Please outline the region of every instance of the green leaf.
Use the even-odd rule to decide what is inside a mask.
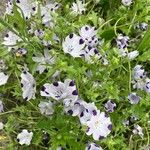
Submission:
[[[140,56],[139,57],[140,62],[141,61],[145,61],[150,60],[150,49],[149,49],[145,52]]]
[[[138,49],[140,51],[144,51],[146,49],[150,48],[150,27],[145,34],[144,37],[138,46],[137,50]]]

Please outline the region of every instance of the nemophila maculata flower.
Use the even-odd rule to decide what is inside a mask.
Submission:
[[[76,15],[80,15],[84,14],[84,13],[86,9],[85,4],[83,0],[76,0],[76,2],[73,2],[71,8],[72,14]]]
[[[124,6],[129,6],[134,2],[131,0],[123,0],[121,1]]]
[[[131,104],[138,104],[141,98],[142,97],[140,97],[135,93],[131,93],[128,95],[128,99]]]
[[[121,49],[126,49],[124,48],[128,47],[129,43],[129,37],[128,36],[124,36],[121,34],[120,33],[117,37],[116,41],[117,43],[118,48]]]
[[[72,33],[68,35],[65,39],[62,44],[64,53],[67,53],[74,57],[81,57],[84,53],[84,52],[83,48],[85,47],[85,43],[83,39],[84,38],[82,38],[79,36],[73,33]]]
[[[13,14],[13,1],[12,0],[8,0],[6,3],[6,9],[5,13],[8,14]]]
[[[137,124],[138,125],[134,125],[134,128],[132,132],[135,134],[138,134],[142,139],[144,135],[143,133],[143,129]]]
[[[0,99],[0,113],[4,111],[3,103]]]
[[[4,125],[1,121],[0,123],[0,130],[3,130],[4,126]]]
[[[7,82],[9,77],[6,73],[2,72],[0,72],[0,86],[5,85]]]
[[[39,38],[42,39],[44,36],[44,31],[42,29],[38,29],[34,31],[34,35]]]
[[[90,120],[86,122],[87,129],[86,134],[88,135],[92,135],[94,140],[101,140],[109,135],[112,129],[112,124],[110,118],[111,117],[107,117],[109,116],[105,114],[107,113],[101,112],[101,114],[99,110],[97,110],[96,113],[95,113],[92,115]]]
[[[101,146],[100,146],[95,143],[89,143],[85,149],[86,150],[103,150]]]
[[[39,53],[35,53],[32,58],[32,60],[38,64],[36,69],[39,74],[41,74],[49,67],[46,65],[53,65],[55,62],[55,58],[52,56],[51,55],[49,50],[47,49],[45,49],[44,52],[44,54]]]
[[[23,144],[28,145],[32,144],[31,143],[32,138],[33,136],[33,132],[28,132],[28,130],[24,129],[23,128],[22,132],[17,135],[17,139],[20,145],[25,145]]]
[[[41,101],[38,106],[40,110],[41,114],[52,115],[54,112],[52,101],[51,103],[50,101],[48,102]]]
[[[15,34],[13,32],[9,31],[5,36],[4,38],[4,42],[2,44],[6,46],[8,46],[8,51],[10,51],[12,47],[16,45],[17,43],[17,42],[21,41],[20,37],[19,37]]]
[[[131,60],[135,59],[139,54],[140,53],[136,50],[134,51],[133,51],[127,54],[128,59]]]
[[[108,100],[106,104],[105,102],[105,108],[107,112],[114,112],[115,107],[116,109],[116,104],[111,100],[109,100],[109,102]]]
[[[34,78],[28,71],[24,70],[23,72],[22,70],[21,77],[21,85],[23,93],[22,95],[24,100],[29,101],[31,99],[35,99],[36,87],[36,83]]]
[[[65,83],[58,81],[59,82],[55,82],[51,84],[48,83],[44,84],[41,90],[41,96],[50,97],[51,97],[56,100],[59,101],[63,101],[63,103],[65,106],[69,106],[76,101],[77,101],[78,97],[78,92],[76,88],[76,86],[74,80],[67,79],[63,82]]]

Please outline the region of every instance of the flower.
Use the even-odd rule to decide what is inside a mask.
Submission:
[[[133,51],[127,54],[129,55],[127,56],[129,60],[132,60],[136,58],[139,54],[140,53],[136,50],[134,51]]]
[[[85,5],[83,1],[84,0],[76,0],[76,2],[73,2],[71,9],[73,14],[76,15],[82,15],[85,11],[86,10]]]
[[[121,34],[120,33],[117,37],[116,41],[117,43],[118,48],[120,49],[124,49],[128,46],[129,42],[129,37],[128,36],[124,36]]]
[[[21,85],[23,93],[23,99],[26,99],[24,100],[29,101],[31,99],[35,99],[36,85],[35,79],[34,78],[29,72],[24,70],[21,74]]]
[[[131,104],[135,104],[139,103],[140,100],[142,98],[136,95],[138,94],[134,93],[131,93],[128,95],[128,99]]]
[[[101,147],[95,143],[89,143],[85,149],[86,150],[103,150],[102,147]]]
[[[5,73],[4,72],[0,72],[0,86],[3,85],[5,85],[7,83],[9,76]]]
[[[81,124],[86,125],[87,123],[87,121],[89,121],[93,115],[96,115],[98,110],[97,109],[97,108],[94,103],[95,102],[91,103],[87,103],[84,101],[82,101],[81,104],[82,107],[80,108],[82,108],[80,113],[79,116],[79,117]]]
[[[29,132],[25,129],[23,129],[22,132],[17,135],[17,139],[21,145],[25,144],[26,145],[30,145],[33,135],[33,132]]]
[[[144,78],[146,78],[147,73],[145,72],[144,68],[140,65],[136,65],[133,70],[133,71],[132,75],[134,80],[140,80]]]
[[[138,125],[134,125],[134,128],[132,132],[135,134],[141,135],[140,136],[142,139],[144,135],[143,132],[142,128],[137,124]]]
[[[31,0],[16,0],[16,5],[21,8],[21,9],[23,13],[25,18],[28,19],[32,16],[30,15],[32,15],[36,14],[38,6],[36,2],[34,2]]]
[[[1,121],[0,123],[0,130],[3,130],[4,126],[4,125]]]
[[[148,28],[148,24],[144,22],[143,22],[139,24],[139,29],[143,31],[146,31]]]
[[[145,81],[145,85],[143,89],[148,93],[150,92],[150,79],[148,78],[146,78]]]
[[[89,46],[94,47],[98,45],[98,44],[102,44],[100,42],[100,38],[98,38],[96,37],[97,31],[98,30],[94,27],[88,26],[90,25],[86,25],[82,27],[79,31],[80,36],[82,37],[85,42],[86,45]]]
[[[4,111],[3,104],[1,100],[0,101],[0,113]]]
[[[16,56],[19,57],[25,56],[27,54],[27,50],[24,48],[18,48],[18,49],[14,51]]]
[[[38,65],[36,69],[41,75],[47,68],[47,64],[50,64],[51,65],[55,63],[55,58],[54,57],[50,55],[49,51],[46,49],[44,51],[44,55],[43,55],[40,53],[38,53],[32,57],[32,59],[33,61],[38,63]]]
[[[132,0],[122,0],[122,4],[125,6],[130,6],[132,4]]]
[[[71,56],[76,57],[81,57],[84,53],[83,49],[85,46],[84,40],[79,36],[77,36],[77,35],[73,33],[73,34],[68,35],[65,39],[62,44],[64,53],[69,53]]]
[[[15,34],[13,32],[9,31],[5,36],[4,38],[4,42],[2,44],[6,45],[4,46],[9,46],[8,51],[10,51],[12,46],[14,46],[18,43],[17,42],[21,41],[20,37],[19,37]],[[11,47],[10,48],[10,46],[11,46]]]
[[[103,112],[101,114],[100,111],[97,111],[97,113],[92,115],[90,120],[86,122],[86,124],[88,128],[86,132],[87,135],[92,135],[95,141],[96,140],[100,140],[106,137],[107,137],[107,135],[111,132],[112,128],[112,124],[109,117]]]
[[[4,60],[0,59],[0,71],[2,71],[6,69],[7,68],[5,63]]]
[[[54,112],[53,106],[52,102],[48,101],[50,102],[40,102],[38,106],[40,110],[41,114],[52,115]]]
[[[128,53],[127,49],[120,49],[119,48],[118,53],[120,57],[125,57],[127,54]]]
[[[42,29],[38,29],[34,31],[35,36],[41,39],[44,37],[44,31]]]
[[[76,100],[77,102],[78,97],[78,93],[76,88],[75,83],[73,80],[67,79],[63,82],[65,83],[59,82],[55,82],[51,84],[48,83],[44,84],[41,90],[41,96],[51,97],[56,100],[58,101],[63,100],[64,105],[67,107],[74,103]]]
[[[13,1],[12,0],[8,0],[6,3],[6,9],[5,13],[8,14],[13,14]]]
[[[106,104],[105,102],[105,108],[107,112],[114,112],[114,110],[116,107],[116,105],[113,101],[109,100],[109,102],[108,100]]]

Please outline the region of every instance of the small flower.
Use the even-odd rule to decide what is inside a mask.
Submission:
[[[33,61],[38,63],[38,65],[36,69],[41,75],[47,68],[48,63],[50,65],[51,65],[55,63],[55,58],[54,57],[50,55],[49,51],[45,49],[44,51],[44,55],[40,53],[38,53],[34,56],[32,57]]]
[[[25,19],[27,19],[31,18],[31,16],[36,14],[37,12],[38,4],[37,3],[32,1],[33,0],[16,0],[16,5],[21,8],[22,11],[24,15]]]
[[[132,60],[136,58],[139,54],[140,53],[136,50],[134,51],[133,51],[127,54],[129,55],[127,56],[129,60]]]
[[[129,120],[123,120],[122,122],[125,127],[129,126]]]
[[[55,82],[51,84],[48,83],[44,84],[41,90],[41,96],[50,97],[51,97],[56,100],[58,101],[63,100],[64,105],[67,107],[74,103],[76,100],[77,102],[78,97],[78,93],[76,88],[75,83],[73,80],[67,79],[63,82],[65,83],[59,82]]]
[[[0,101],[0,113],[4,111],[3,104],[1,100]]]
[[[13,1],[12,0],[8,0],[6,3],[6,9],[5,14],[13,14]]]
[[[146,78],[147,73],[145,71],[141,65],[136,65],[133,70],[133,71],[132,75],[134,80],[140,80],[144,78]]]
[[[132,93],[128,95],[128,99],[131,104],[138,104],[141,98],[142,97],[137,96],[137,94],[136,93]]]
[[[95,46],[98,44],[99,40],[96,36],[97,32],[96,28],[95,27],[91,27],[91,26],[86,25],[82,27],[79,32],[80,36],[82,37],[85,42],[87,46],[92,46],[90,47]]]
[[[17,42],[21,41],[20,37],[19,37],[15,34],[13,32],[9,31],[5,36],[4,38],[4,42],[1,44],[4,44],[6,46],[12,46],[10,47],[8,49],[9,52],[11,49],[11,47],[16,45],[17,43]]]
[[[135,134],[141,135],[140,136],[142,139],[144,135],[143,133],[143,129],[138,125],[134,125],[134,128],[132,132]]]
[[[19,48],[15,51],[15,55],[18,57],[21,57],[27,54],[27,50],[24,48]]]
[[[128,51],[126,50],[128,49],[119,49],[118,52],[119,56],[122,57],[128,56],[127,55]]]
[[[144,22],[139,24],[139,29],[143,31],[146,31],[148,28],[148,24]]]
[[[76,0],[76,4],[74,1],[71,8],[73,14],[76,15],[82,15],[85,11],[86,10],[85,5],[83,1],[84,0]]]
[[[34,31],[34,35],[39,38],[42,39],[44,36],[44,31],[42,29],[38,29]]]
[[[129,37],[128,36],[124,36],[121,34],[119,34],[116,40],[118,48],[120,49],[124,49],[128,46],[129,42]]]
[[[150,93],[150,79],[148,78],[146,78],[145,81],[145,85],[143,89],[148,93]]]
[[[38,106],[39,106],[41,114],[52,115],[54,112],[53,106],[52,102],[48,101],[50,102],[40,102]]]
[[[7,83],[9,76],[5,73],[4,72],[0,72],[0,86],[3,85],[5,85]]]
[[[30,145],[33,135],[33,132],[29,132],[25,129],[23,129],[22,132],[17,135],[17,138],[19,142],[21,145],[25,144],[26,145]]]
[[[138,89],[143,90],[145,86],[145,80],[141,79],[142,80],[134,80],[132,81],[133,87],[134,89]]]
[[[0,123],[0,130],[3,130],[4,126],[4,125],[1,121]]]
[[[85,149],[86,150],[103,150],[102,147],[101,147],[95,143],[89,143]]]
[[[86,132],[87,135],[93,135],[94,140],[100,140],[108,136],[109,132],[110,133],[112,129],[112,124],[109,117],[105,115],[105,113],[104,112],[100,113],[100,111],[97,111],[97,114],[93,114],[90,120],[89,121],[88,120],[86,124],[88,128]]]
[[[81,57],[84,53],[83,48],[85,47],[85,43],[83,39],[75,34],[74,33],[69,35],[65,38],[65,40],[62,44],[64,53],[69,53],[71,56],[76,57]]]
[[[21,83],[23,94],[23,99],[26,99],[24,100],[29,101],[31,99],[35,99],[36,85],[35,79],[34,78],[29,72],[24,70],[21,74]]]
[[[132,0],[122,0],[122,4],[125,6],[130,6],[132,4]]]
[[[6,65],[4,61],[5,60],[0,59],[0,71],[2,71],[6,69],[7,69]]]
[[[105,102],[105,108],[107,112],[114,112],[114,110],[116,107],[116,105],[113,101],[109,100],[109,102],[108,100],[106,104]]]

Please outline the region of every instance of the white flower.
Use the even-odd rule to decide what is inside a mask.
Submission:
[[[109,117],[103,112],[101,114],[100,111],[97,111],[97,113],[92,115],[90,120],[89,121],[88,120],[86,124],[88,128],[86,132],[87,135],[92,135],[95,141],[96,140],[100,140],[108,136],[109,132],[110,133],[112,129],[112,124]]]
[[[84,40],[80,37],[75,34],[71,34],[69,35],[65,38],[65,40],[62,44],[64,53],[69,53],[71,56],[76,57],[81,57],[84,53],[83,49],[85,46]]]
[[[143,31],[146,31],[148,27],[148,24],[144,22],[139,24],[139,29]]]
[[[146,78],[145,81],[145,85],[143,89],[147,92],[150,93],[150,79],[148,78]]]
[[[86,150],[103,150],[102,147],[101,147],[95,143],[89,143],[85,149]]]
[[[3,104],[1,100],[0,101],[0,113],[4,111]]]
[[[38,29],[34,31],[35,36],[41,39],[44,37],[44,31],[42,29]]]
[[[5,73],[4,72],[0,72],[0,86],[3,85],[5,85],[7,83],[9,76]]]
[[[129,53],[128,54],[128,59],[131,60],[135,59],[139,54],[140,53],[136,50],[134,51],[133,51]]]
[[[125,6],[130,6],[132,4],[132,0],[122,0],[122,4]]]
[[[4,44],[6,46],[14,46],[18,43],[17,42],[21,41],[20,37],[19,37],[15,34],[13,32],[9,31],[5,36],[4,38],[4,42],[1,44]],[[9,48],[8,50],[10,51],[12,49]]]
[[[4,60],[0,59],[0,71],[5,70],[7,68],[5,63]]]
[[[138,125],[134,125],[134,128],[132,132],[135,134],[137,134],[141,136],[142,139],[144,135],[143,132],[142,128]]]
[[[93,115],[96,115],[98,110],[97,109],[97,108],[94,103],[95,102],[91,103],[87,103],[83,101],[81,104],[81,106],[83,106],[83,108],[82,108],[80,113],[79,116],[79,117],[81,124],[86,125],[87,123],[87,121],[89,121]]]
[[[51,65],[55,63],[55,58],[54,57],[50,55],[49,50],[45,49],[44,51],[44,55],[40,54],[42,53],[37,53],[33,58],[32,56],[33,61],[38,63],[37,69],[36,69],[40,74],[44,72],[47,68],[47,65]]]
[[[38,104],[41,114],[52,115],[54,112],[53,105],[50,101],[48,102],[40,102],[39,105]]]
[[[58,101],[63,100],[64,105],[67,107],[74,103],[76,100],[77,102],[78,97],[78,93],[76,88],[75,83],[73,80],[67,79],[63,82],[65,83],[59,82],[55,82],[52,84],[47,83],[43,85],[42,89],[41,90],[41,96],[51,97],[56,100]]]
[[[117,45],[119,49],[123,49],[127,47],[129,43],[129,37],[128,36],[124,36],[121,34],[120,33],[117,37],[116,41],[117,43]]]
[[[4,126],[4,125],[1,121],[0,123],[0,130],[2,130]]]
[[[31,99],[35,99],[36,85],[36,83],[34,77],[27,71],[23,71],[21,74],[21,83],[23,94],[23,99],[26,99],[24,100],[29,101]]]
[[[128,95],[128,99],[131,104],[138,104],[141,98],[142,97],[139,97],[136,93],[132,93]]]
[[[136,65],[133,70],[133,71],[132,75],[134,80],[140,80],[144,78],[146,78],[146,74],[147,74],[144,69],[141,65]]]
[[[100,41],[101,40],[96,37],[97,31],[95,27],[91,27],[91,26],[86,25],[82,27],[79,31],[80,36],[82,37],[85,42],[87,46],[93,46],[91,47],[95,46],[94,47],[98,45]]]
[[[21,145],[25,144],[26,145],[30,145],[33,135],[33,132],[29,132],[25,129],[23,129],[22,132],[17,135],[17,138],[19,142]]]
[[[6,3],[6,9],[5,13],[8,14],[12,14],[13,12],[13,1],[12,0],[8,0]]]
[[[82,1],[84,0],[76,0],[76,4],[74,1],[71,8],[72,12],[74,15],[78,15],[79,14],[80,15],[84,13],[86,9],[85,6],[84,2]]]
[[[134,80],[132,81],[133,87],[134,89],[138,89],[143,90],[145,86],[145,80],[141,79],[142,80]]]
[[[36,2],[33,2],[33,0],[16,0],[16,5],[21,8],[21,9],[23,13],[25,18],[28,19],[32,16],[30,15],[32,15],[36,14],[38,5],[37,4]]]
[[[109,102],[108,100],[106,104],[105,102],[105,108],[107,112],[114,112],[114,110],[116,107],[116,105],[113,101],[109,100]]]

